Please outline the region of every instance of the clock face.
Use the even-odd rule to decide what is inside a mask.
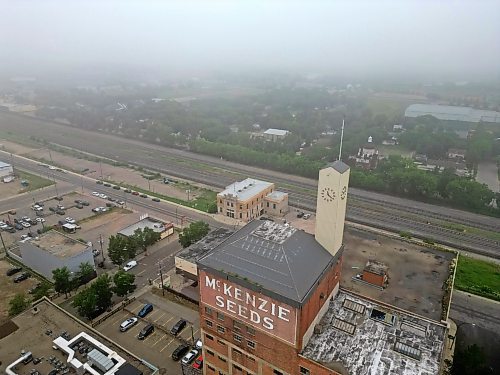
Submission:
[[[321,196],[323,199],[324,200],[328,202],[332,202],[335,198],[335,191],[332,189],[328,187],[324,187],[321,192]]]
[[[347,193],[347,188],[345,185],[342,189],[340,196],[343,201],[346,197]]]

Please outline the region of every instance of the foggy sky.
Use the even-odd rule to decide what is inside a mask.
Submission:
[[[55,69],[88,66],[127,66],[155,71],[178,72],[275,70],[335,74],[404,74],[443,75],[457,78],[475,76],[499,78],[500,64],[500,1],[399,0],[395,1],[208,1],[80,1],[76,0],[44,1],[0,0],[2,15],[0,23],[0,69],[18,74],[28,74],[44,67]]]

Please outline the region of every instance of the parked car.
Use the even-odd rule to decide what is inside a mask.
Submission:
[[[128,271],[136,266],[137,266],[137,261],[133,260],[131,261],[129,261],[123,268],[124,271]]]
[[[44,207],[44,202],[40,201],[36,201],[35,204],[36,205],[43,207]]]
[[[99,193],[95,191],[91,193],[93,194],[91,195],[98,197],[100,193]]]
[[[99,180],[98,181],[97,179],[96,184],[103,184],[103,181]]]
[[[297,213],[297,218],[302,218],[304,216],[304,212],[301,211]]]
[[[174,361],[178,361],[189,349],[190,348],[189,345],[185,344],[181,344],[174,350],[171,356]]]
[[[198,339],[197,339],[195,343],[195,347],[200,350],[201,350],[203,345],[202,342],[201,338],[200,338]]]
[[[195,361],[193,364],[193,368],[197,369],[201,369],[203,366],[203,357],[201,354]]]
[[[160,202],[160,199],[155,197],[156,198],[152,198],[152,201],[156,202]]]
[[[107,187],[111,187],[111,184],[109,183],[104,183],[103,186]]]
[[[192,349],[182,358],[181,362],[184,364],[188,364],[192,362],[196,357],[198,354],[199,353],[197,349]]]
[[[97,249],[93,249],[92,252],[94,257],[98,256],[100,253],[101,252]]]
[[[80,201],[80,205],[81,204],[84,206],[89,206],[89,202],[84,200]]]
[[[99,193],[99,197],[103,199],[107,199],[108,198],[106,194],[101,193],[100,195]]]
[[[171,334],[175,336],[177,336],[185,327],[187,323],[186,320],[182,319],[180,319],[172,328],[170,331]]]
[[[84,207],[81,203],[77,203],[75,207],[78,209],[83,209]]]
[[[145,194],[140,194],[140,197],[145,198],[149,197]]]
[[[45,219],[41,217],[37,217],[37,218],[35,219],[37,223],[38,222],[43,223],[47,221]]]
[[[310,218],[311,216],[311,214],[304,214],[302,218],[306,220]]]
[[[22,269],[21,267],[12,267],[14,268],[10,268],[6,273],[7,276],[12,276],[17,273],[23,270]]]
[[[66,223],[73,224],[77,223],[76,222],[76,220],[71,217],[66,217],[65,219]]]
[[[153,311],[153,305],[148,303],[149,304],[145,304],[141,310],[139,311],[138,316],[142,318],[143,318],[149,314],[149,313]]]
[[[19,230],[23,230],[24,228],[21,224],[17,223],[14,225],[15,229]]]
[[[135,191],[134,191],[130,194],[137,196],[139,195],[139,193]]]
[[[121,205],[125,205],[125,202],[121,200],[116,202],[118,203],[117,204]]]
[[[54,212],[58,209],[55,207],[49,207],[49,210],[52,212]]]
[[[58,201],[62,201],[63,199],[63,197],[58,196],[57,195],[54,199]]]
[[[59,208],[56,210],[56,214],[61,215],[65,215],[65,210]]]
[[[124,192],[127,193],[131,193],[133,192],[129,189],[125,189]]]
[[[114,184],[113,189],[118,190],[120,190],[120,186],[116,185],[115,186]]]
[[[16,233],[16,229],[13,227],[11,226],[9,226],[4,230],[10,233]]]
[[[152,333],[154,332],[154,325],[152,324],[148,324],[141,330],[138,336],[139,341],[140,340],[143,340]]]
[[[32,227],[30,226],[32,225],[27,222],[23,221],[22,223],[21,221],[21,225],[26,228]]]
[[[25,272],[17,276],[13,279],[14,283],[18,283],[27,279],[31,276],[30,275],[28,272]]]
[[[138,318],[137,317],[134,317],[127,319],[120,324],[120,331],[123,332],[127,331],[130,328],[136,324],[137,324],[138,320]]]

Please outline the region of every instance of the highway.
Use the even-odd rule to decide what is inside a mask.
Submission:
[[[239,179],[250,177],[265,179],[275,182],[280,190],[287,191],[290,195],[290,204],[301,209],[315,211],[317,182],[314,180],[238,164],[207,156],[145,143],[107,134],[97,133],[32,118],[4,113],[0,113],[0,125],[7,130],[11,129],[17,133],[29,134],[32,138],[42,138],[64,146],[124,163],[136,165],[171,176],[197,182],[220,189]],[[483,231],[500,232],[500,219],[396,197],[349,188],[347,220],[396,232],[409,232],[415,237],[429,240],[494,258],[500,258],[500,245],[497,240]],[[457,224],[471,227],[475,229],[464,232],[450,228]]]

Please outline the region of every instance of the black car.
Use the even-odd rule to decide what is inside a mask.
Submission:
[[[186,320],[182,319],[180,319],[172,328],[170,331],[171,334],[175,336],[177,336],[185,327],[187,323]]]
[[[61,215],[65,215],[65,210],[60,209],[56,209],[56,214]]]
[[[145,194],[140,194],[140,197],[145,198],[149,197]]]
[[[154,325],[152,324],[148,324],[141,330],[138,336],[139,341],[140,340],[143,340],[152,333],[154,332]]]
[[[297,218],[302,218],[304,216],[304,212],[301,211],[297,213]]]
[[[52,212],[56,212],[57,208],[55,207],[49,207],[49,210]]]
[[[15,224],[19,224],[22,222],[19,220],[20,219],[14,218],[14,222]]]
[[[17,273],[23,270],[22,269],[21,267],[15,267],[10,269],[6,272],[7,277],[8,276],[12,276]]]
[[[120,186],[116,185],[115,186],[114,184],[113,189],[118,190],[120,190]]]
[[[130,193],[133,192],[129,189],[125,189],[124,192],[126,193]]]
[[[21,224],[17,223],[14,225],[15,229],[19,230],[23,230],[24,228]]]
[[[107,187],[111,187],[111,184],[108,183],[104,183],[103,186]]]
[[[27,279],[30,277],[30,274],[26,272],[23,273],[17,276],[13,279],[14,283],[18,283]]]
[[[103,184],[103,182],[99,180],[95,182],[97,183],[95,184]]]
[[[158,198],[152,198],[152,201],[156,202],[160,202],[160,199]]]
[[[79,203],[74,206],[78,209],[83,209],[84,206],[80,203]]]
[[[63,199],[63,197],[58,196],[57,195],[54,199],[58,201],[62,201]]]
[[[4,230],[10,233],[16,233],[16,229],[14,227],[10,226],[8,227]]]
[[[181,344],[173,351],[172,356],[171,356],[174,361],[177,361],[185,355],[188,351],[190,347],[186,344]]]
[[[84,200],[80,201],[80,205],[81,204],[84,206],[89,206],[89,202]]]
[[[44,202],[38,201],[34,203],[36,204],[34,205],[37,205],[43,207],[44,207]]]

